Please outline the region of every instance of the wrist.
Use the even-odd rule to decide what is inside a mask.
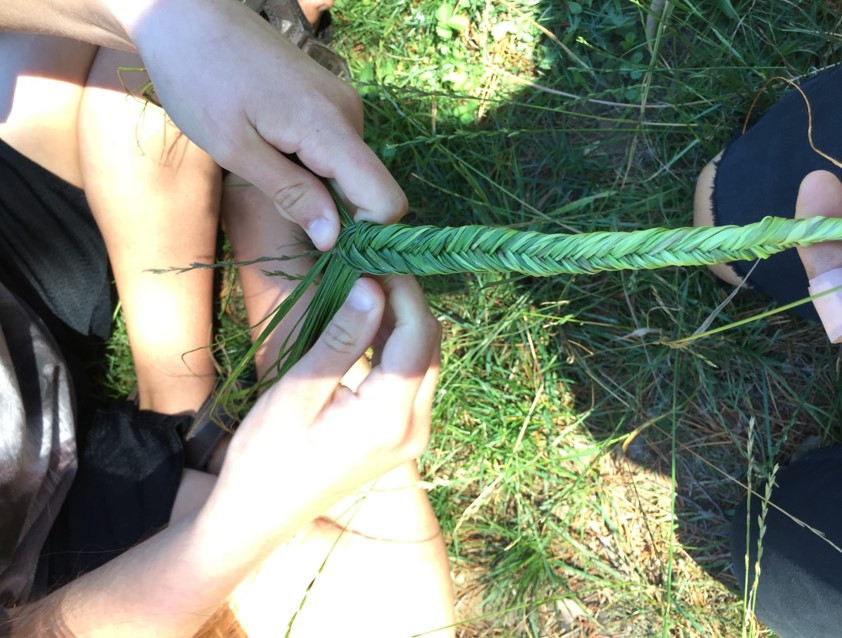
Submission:
[[[239,0],[90,0],[94,2],[98,2],[109,19],[115,34],[121,37],[146,60],[145,56],[153,54],[161,43],[166,43],[168,47],[177,47],[187,42],[188,38],[203,37],[203,27],[212,27],[204,33],[210,36],[215,34],[215,29],[222,24],[227,25],[237,21],[231,18],[231,12],[242,12],[253,15]]]
[[[234,490],[226,488],[225,470],[231,468],[223,466],[223,470],[212,493],[196,514],[194,522],[194,534],[202,555],[214,556],[217,565],[235,566],[245,574],[259,564],[282,544],[288,541],[300,531],[307,528],[316,514],[312,505],[292,491],[286,493],[268,490],[261,493],[253,492],[244,498],[234,494]]]

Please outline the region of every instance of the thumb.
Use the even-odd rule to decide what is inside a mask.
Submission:
[[[254,139],[247,153],[242,155],[248,158],[248,163],[228,168],[237,174],[244,176],[271,199],[279,213],[302,227],[318,250],[325,251],[333,246],[340,229],[339,219],[334,202],[326,187],[316,175],[287,157],[263,139]]]
[[[384,293],[377,283],[367,278],[360,278],[354,284],[347,298],[311,349],[288,371],[281,382],[285,389],[284,396],[293,397],[298,407],[298,417],[310,423],[331,400],[342,378],[364,353],[373,340],[380,325],[384,306]]]
[[[815,216],[842,217],[842,184],[834,174],[827,171],[814,171],[806,176],[801,183],[796,204],[796,217],[803,218]],[[797,249],[809,279],[813,279],[819,275],[842,266],[842,241],[832,241]]]

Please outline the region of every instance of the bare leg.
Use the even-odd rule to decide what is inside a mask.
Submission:
[[[293,636],[359,635],[393,637],[432,631],[453,624],[453,597],[448,560],[442,536],[425,491],[418,485],[420,478],[415,464],[408,464],[381,478],[365,497],[349,498],[286,545],[282,547],[236,591],[231,602],[239,621],[251,637],[284,635],[287,624],[307,597],[294,623]],[[258,191],[230,177],[223,191],[223,216],[227,232],[240,261],[262,256],[294,254],[302,249],[295,244],[296,227],[279,216],[271,202]],[[251,324],[259,322],[295,285],[279,277],[267,277],[262,273],[265,263],[239,269]],[[292,325],[289,320],[274,334],[272,344],[261,353],[257,368],[264,369],[272,364],[271,347],[276,348]],[[279,262],[279,270],[299,274],[308,268],[306,261]],[[427,635],[445,636],[454,634],[451,628]]]
[[[212,260],[218,221],[219,171],[210,158],[178,134],[159,110],[127,96],[118,76],[117,66],[139,66],[139,59],[61,38],[0,33],[0,139],[76,187],[84,187],[109,251],[126,313],[137,371],[141,405],[167,414],[195,410],[209,393],[216,375],[209,350],[211,317],[211,274],[207,271],[157,277],[143,271]]]
[[[181,135],[160,109],[128,93],[121,83],[120,67],[141,67],[141,61],[133,55],[101,48],[91,68],[79,116],[80,159],[86,194],[107,246],[125,317],[137,376],[140,408],[167,414],[188,413],[197,409],[211,392],[217,374],[210,349],[212,318],[212,271],[195,270],[182,274],[153,274],[147,271],[213,261],[218,224],[220,173],[212,159]],[[123,74],[135,88],[146,79],[137,73]]]
[[[218,171],[206,156],[180,138],[159,112],[127,97],[117,77],[117,66],[138,66],[137,62],[103,50],[87,75],[94,48],[49,38],[14,43],[4,34],[0,46],[4,94],[0,95],[0,137],[74,185],[84,185],[108,245],[126,314],[137,368],[141,407],[169,413],[194,410],[207,395],[215,377],[212,358],[203,348],[210,340],[210,276],[206,270],[181,275],[153,276],[143,271],[149,268],[164,268],[212,258],[217,219]],[[380,480],[366,499],[350,499],[338,506],[329,519],[320,520],[282,548],[236,592],[233,605],[252,636],[277,635],[299,607],[312,578],[317,578],[295,623],[295,635],[340,635],[355,627],[367,636],[402,636],[450,625],[453,611],[448,561],[439,529],[414,467],[407,465]],[[271,254],[290,230],[267,200],[246,203],[255,216],[232,213],[230,225],[241,256]],[[281,279],[266,280],[253,268],[242,273],[252,317],[261,317],[290,287]],[[213,485],[213,477],[188,471],[172,517],[197,508]],[[17,82],[16,61],[31,62],[17,53],[45,54],[31,81]],[[257,192],[245,187],[229,198],[232,209],[242,205],[236,195]],[[78,108],[85,77],[88,81],[81,112]],[[54,127],[40,128],[41,115]],[[264,356],[259,363],[265,369],[272,357]]]
[[[78,144],[76,124],[85,81],[97,47],[63,38],[9,33],[0,33],[0,138],[24,155],[73,185],[81,187],[82,182],[78,156]]]

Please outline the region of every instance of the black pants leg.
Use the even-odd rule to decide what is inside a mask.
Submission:
[[[842,634],[842,446],[838,445],[816,451],[779,471],[766,515],[755,612],[759,620],[783,638],[839,638]],[[734,570],[741,588],[745,586],[747,530],[746,500],[742,501],[735,514],[732,525],[731,545]],[[758,520],[762,505],[760,496],[751,496],[750,533],[748,537],[749,592],[754,583],[758,538]],[[765,489],[761,486],[755,490],[762,494]]]

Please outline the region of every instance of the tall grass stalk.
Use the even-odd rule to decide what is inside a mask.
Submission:
[[[747,636],[747,627],[754,613],[761,574],[761,564],[763,552],[763,542],[766,531],[766,520],[777,473],[779,469],[779,465],[775,463],[766,481],[764,494],[761,500],[761,510],[758,516],[758,533],[756,541],[756,556],[753,566],[748,565],[750,544],[746,544],[746,580],[745,591],[746,611],[743,623],[743,636]],[[751,530],[750,509],[747,502],[747,530]],[[751,533],[747,531],[749,538]]]

